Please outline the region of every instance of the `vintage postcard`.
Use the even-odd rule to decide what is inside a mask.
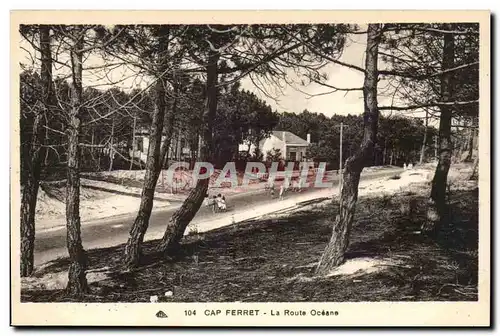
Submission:
[[[11,324],[15,326],[383,326],[490,326],[490,17],[489,11],[12,11],[11,20]]]

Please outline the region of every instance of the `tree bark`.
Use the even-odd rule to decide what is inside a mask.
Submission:
[[[162,163],[165,148],[161,148],[162,137],[164,126],[165,115],[167,111],[166,94],[167,94],[166,81],[164,77],[158,79],[155,85],[155,108],[150,129],[148,153],[144,182],[141,197],[141,201],[138,213],[130,231],[129,237],[125,247],[124,262],[125,268],[130,270],[138,266],[141,255],[141,248],[145,234],[149,225],[149,221],[153,207],[154,195]],[[160,49],[159,54],[163,57],[161,61],[162,65],[160,72],[165,73],[168,60],[166,56],[168,48],[169,28],[164,26],[164,31],[160,34],[159,43]],[[170,139],[171,135],[165,138]]]
[[[69,295],[77,297],[89,291],[85,273],[86,269],[86,254],[83,248],[81,239],[79,206],[80,190],[80,150],[79,141],[81,125],[82,89],[82,66],[83,32],[81,26],[77,26],[73,32],[75,43],[71,52],[72,74],[71,97],[71,108],[69,112],[69,121],[67,129],[68,149],[66,200],[67,244],[70,259],[70,263],[68,277],[68,282],[66,290]]]
[[[172,216],[167,225],[166,230],[162,239],[157,247],[158,251],[168,254],[175,252],[178,248],[179,243],[183,236],[187,226],[194,217],[201,206],[208,190],[209,178],[198,180],[195,188],[191,190],[188,196],[181,206]],[[213,123],[215,119],[217,110],[217,93],[218,71],[218,61],[220,57],[219,53],[215,52],[210,52],[206,71],[207,73],[206,89],[207,95],[206,100],[206,104],[203,115],[203,135],[201,138],[200,157],[201,161],[207,162],[211,162],[213,154],[213,141],[212,137]]]
[[[143,239],[148,227],[153,205],[153,201],[155,190],[161,167],[160,148],[166,107],[165,100],[166,91],[161,79],[156,83],[155,96],[155,110],[150,129],[148,155],[146,165],[146,169],[140,205],[137,216],[131,229],[129,238],[126,245],[124,263],[127,268],[132,268],[138,265],[141,252],[141,247]]]
[[[432,233],[436,231],[447,213],[446,194],[447,178],[451,162],[451,126],[453,107],[450,105],[442,105],[440,109],[439,142],[438,143],[439,150],[438,157],[438,163],[432,183],[431,195],[428,201],[427,219],[422,226],[422,232],[427,233]],[[454,67],[454,34],[444,34],[444,40],[442,66],[443,71]],[[451,72],[445,72],[441,78],[441,98],[443,102],[449,102],[453,100],[454,83]]]
[[[31,142],[29,156],[26,160],[25,166],[27,170],[24,186],[22,193],[21,208],[21,247],[20,272],[22,277],[30,276],[34,268],[35,219],[35,215],[40,178],[41,169],[42,143],[42,123],[46,116],[54,97],[52,87],[52,62],[50,46],[50,27],[45,25],[40,25],[39,30],[39,37],[41,60],[41,83],[42,89],[41,108],[35,107],[33,110],[35,114],[34,118]]]
[[[349,243],[349,238],[355,212],[358,195],[358,187],[361,173],[366,163],[372,156],[375,146],[379,115],[377,97],[378,67],[378,49],[382,32],[380,24],[369,24],[367,32],[367,40],[365,64],[365,75],[363,88],[364,104],[364,133],[362,142],[358,151],[352,156],[346,162],[340,199],[340,212],[334,222],[332,236],[321,258],[318,266],[315,272],[319,275],[327,274],[331,269],[343,263],[345,253]]]
[[[163,142],[158,144],[159,151],[159,155],[154,150],[154,168],[148,177],[148,172],[150,165],[150,159],[151,153],[148,149],[148,159],[146,169],[146,175],[139,211],[131,231],[130,236],[125,249],[125,267],[129,269],[136,267],[139,263],[141,252],[141,246],[148,227],[154,201],[154,195],[159,176],[161,172],[163,164],[168,157],[168,152],[171,142],[177,108],[177,99],[174,98],[174,102],[172,108],[168,113],[165,138]],[[159,136],[160,142],[162,133]]]
[[[419,162],[421,166],[422,165],[424,161],[425,157],[426,146],[428,129],[428,112],[426,109],[425,121],[425,125],[424,136],[421,148],[420,158]]]

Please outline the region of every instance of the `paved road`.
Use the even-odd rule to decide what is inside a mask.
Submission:
[[[85,249],[90,249],[117,245],[126,242],[130,228],[135,218],[135,214],[128,214],[86,223],[82,224],[82,240]],[[37,232],[35,243],[35,263],[38,264],[46,262],[55,258],[67,255],[66,246],[66,231],[64,227]],[[228,213],[247,210],[253,207],[278,200],[271,200],[270,194],[263,190],[245,194],[229,196],[227,197]],[[151,234],[161,232],[164,230],[166,224],[175,210],[181,205],[179,203],[169,208],[158,210],[152,214],[149,224],[148,233],[145,238],[151,237]],[[362,180],[369,180],[392,175],[403,169],[385,169],[377,172],[369,172],[362,174]],[[203,206],[196,215],[194,221],[202,219],[207,221],[227,214],[213,214],[212,211]],[[318,192],[314,187],[309,189],[305,189],[300,193],[288,193],[286,196],[287,200],[295,197],[301,197],[309,193]],[[333,185],[337,188],[338,182],[338,176],[333,176]]]

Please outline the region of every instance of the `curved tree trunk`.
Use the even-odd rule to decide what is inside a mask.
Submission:
[[[141,248],[145,234],[149,225],[149,220],[152,212],[154,195],[163,161],[164,150],[167,151],[170,143],[171,134],[167,135],[165,142],[168,142],[168,146],[161,147],[165,116],[167,112],[166,96],[167,92],[165,77],[157,79],[155,87],[155,108],[150,129],[148,153],[146,165],[146,169],[139,210],[135,220],[130,231],[129,238],[125,246],[124,265],[126,269],[131,269],[135,267],[139,264],[141,253]],[[170,35],[168,26],[163,26],[159,39],[159,50],[158,54],[163,58],[160,61],[162,65],[160,70],[164,77],[168,61],[168,42]],[[171,115],[174,112],[170,111]]]
[[[149,160],[150,155],[148,150],[148,160],[146,173],[138,216],[136,218],[132,227],[125,251],[125,266],[130,269],[138,265],[141,254],[141,246],[146,232],[149,225],[149,221],[152,211],[154,199],[154,195],[159,176],[162,168],[162,165],[166,159],[172,136],[175,109],[169,112],[170,117],[167,127],[171,131],[168,131],[159,154],[155,160],[155,166],[148,176],[148,170],[150,169]]]
[[[365,66],[365,76],[363,88],[364,102],[364,136],[359,150],[351,157],[347,160],[343,177],[343,184],[340,199],[340,212],[334,221],[332,236],[320,260],[316,273],[320,275],[326,274],[333,268],[341,264],[344,260],[344,255],[347,249],[358,196],[358,188],[361,172],[367,161],[371,159],[375,146],[379,115],[377,97],[378,67],[377,68],[378,56],[378,50],[381,34],[381,26],[378,24],[369,24],[367,35],[367,40]]]
[[[35,229],[35,211],[39,186],[39,182],[33,171],[29,171],[27,175],[22,194],[21,213],[21,247],[20,270],[22,277],[30,276],[34,269],[34,251]],[[30,159],[34,158],[33,153]],[[26,168],[31,170],[33,168]]]
[[[126,268],[130,269],[138,265],[141,254],[141,246],[148,227],[153,205],[155,190],[164,160],[169,149],[173,131],[174,118],[176,106],[175,99],[174,100],[173,108],[167,113],[169,114],[167,128],[167,133],[163,145],[161,141],[163,132],[166,107],[165,96],[166,98],[166,89],[160,78],[156,86],[155,111],[150,129],[150,137],[146,167],[146,171],[140,205],[137,216],[130,231],[130,235],[125,248],[124,263]]]
[[[170,219],[163,237],[157,248],[160,251],[167,254],[177,250],[179,243],[183,236],[187,226],[194,217],[199,209],[206,195],[208,188],[209,178],[199,180],[193,190],[191,190],[188,196],[179,209],[174,213]],[[213,154],[213,142],[212,138],[213,122],[216,116],[217,106],[217,92],[218,62],[220,55],[216,52],[211,52],[208,59],[207,72],[206,93],[207,91],[206,104],[203,115],[203,135],[200,142],[200,160],[206,162],[211,162]]]
[[[70,263],[68,276],[67,293],[72,296],[79,296],[89,291],[86,276],[86,254],[83,248],[81,239],[79,206],[80,190],[80,148],[79,143],[81,124],[82,88],[82,62],[83,56],[80,50],[83,49],[83,33],[80,26],[73,31],[75,43],[71,52],[72,73],[71,98],[71,108],[69,112],[69,122],[67,130],[68,138],[68,151],[66,201],[67,241],[67,246],[70,258]]]
[[[41,133],[43,124],[42,122],[47,120],[46,114],[53,99],[52,80],[52,63],[50,45],[50,27],[45,25],[40,25],[39,30],[39,37],[41,60],[41,82],[42,89],[41,108],[33,108],[35,114],[34,118],[31,142],[29,156],[26,160],[25,166],[27,171],[22,194],[21,207],[21,253],[20,264],[22,277],[28,276],[32,274],[34,267],[35,214],[40,177],[42,149]]]
[[[156,97],[155,110],[152,123],[150,129],[148,153],[146,165],[146,169],[141,197],[141,201],[138,213],[130,231],[130,235],[125,248],[124,264],[128,268],[132,268],[138,265],[141,252],[141,246],[143,239],[148,227],[153,205],[153,199],[161,165],[160,153],[160,149],[165,109],[165,92],[162,87],[161,81],[159,79],[156,90]]]
[[[165,232],[157,248],[160,252],[167,254],[173,254],[178,251],[179,244],[184,235],[184,233],[188,225],[194,217],[201,206],[208,190],[209,178],[205,179],[202,179],[198,181],[194,189],[190,191],[189,195],[183,203],[180,209],[175,212],[170,219]]]
[[[438,158],[439,158],[432,184],[431,194],[428,202],[427,219],[422,226],[423,233],[431,233],[436,231],[447,213],[446,194],[447,178],[451,162],[451,154],[452,150],[451,139],[451,126],[453,107],[448,105],[444,105],[440,107],[439,143],[438,144],[439,149]],[[454,68],[454,34],[445,34],[444,39],[442,67],[443,70]],[[453,84],[451,72],[445,72],[441,79],[441,99],[445,102],[449,102],[453,100]]]

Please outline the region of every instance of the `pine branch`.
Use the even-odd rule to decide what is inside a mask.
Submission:
[[[474,100],[470,101],[448,102],[436,102],[416,105],[402,106],[381,106],[377,108],[380,110],[394,110],[398,111],[411,110],[429,107],[450,106],[461,106],[474,104],[478,104],[480,102],[477,100]]]
[[[402,77],[415,79],[420,80],[427,79],[440,76],[447,73],[453,72],[473,66],[478,65],[479,65],[479,62],[474,62],[462,65],[456,67],[441,71],[433,73],[433,74],[418,75],[411,73],[407,73],[388,70],[379,70],[379,75],[390,75]]]
[[[386,31],[396,31],[409,30],[414,31],[429,32],[443,34],[464,35],[479,35],[479,31],[472,31],[450,30],[440,29],[434,28],[430,28],[414,26],[409,26],[407,27],[404,26],[400,27],[392,27],[384,29]]]
[[[346,92],[353,91],[362,91],[363,89],[362,87],[354,88],[339,88],[330,84],[327,84],[317,80],[313,78],[308,78],[312,81],[323,86],[333,89],[334,90],[330,92],[341,91],[348,91]]]

